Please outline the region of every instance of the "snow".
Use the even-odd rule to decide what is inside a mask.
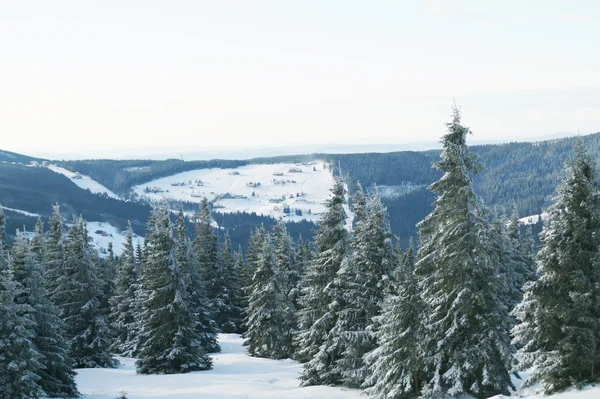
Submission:
[[[532,215],[521,218],[519,220],[522,224],[527,225],[531,225],[536,224],[541,220],[539,219],[543,220],[547,218],[548,214],[544,212],[545,213],[543,213],[539,215]]]
[[[104,222],[87,222],[87,227],[89,235],[92,239],[92,245],[96,247],[100,253],[101,258],[106,256],[109,242],[112,242],[115,255],[119,256],[122,254],[124,245],[126,240],[125,231],[119,231],[116,227]],[[133,240],[134,248],[138,243],[143,245],[144,238],[140,236],[134,235]]]
[[[142,198],[152,201],[158,201],[164,198],[175,200],[200,203],[203,196],[214,203],[214,210],[220,212],[251,212],[276,218],[283,217],[287,221],[299,221],[303,219],[316,222],[325,208],[323,203],[329,196],[334,180],[325,163],[320,161],[303,164],[282,163],[278,164],[248,165],[233,169],[201,169],[185,172],[162,178],[134,187],[133,191]],[[292,212],[286,215],[283,206],[288,206]],[[301,173],[289,172],[293,168],[302,169]],[[302,211],[302,216],[294,214],[296,209]],[[240,196],[237,198],[227,198],[231,196]],[[148,189],[156,192],[148,192]]]
[[[40,215],[36,213],[32,213],[27,211],[11,208],[3,206],[0,207],[4,209],[5,210],[14,212],[28,216],[35,217],[40,217]]]
[[[120,199],[117,195],[107,188],[106,187],[87,176],[72,172],[68,170],[54,165],[51,165],[47,168],[57,173],[62,174],[68,178],[74,183],[81,188],[90,190],[92,193],[97,194],[106,193],[110,198]]]
[[[600,398],[600,386],[585,386],[580,390],[573,388],[564,392],[548,395],[543,394],[542,390],[539,384],[526,388],[521,387],[523,381],[527,378],[529,373],[525,372],[526,373],[520,373],[521,379],[515,378],[513,375],[512,381],[517,389],[511,396],[499,395],[493,397],[489,399],[523,398],[532,399],[595,399]]]
[[[237,334],[219,334],[219,342],[222,348],[222,353],[212,355],[214,363],[214,370],[172,375],[138,375],[135,371],[135,359],[127,358],[118,358],[122,364],[118,369],[78,369],[76,380],[80,391],[86,399],[114,399],[122,390],[126,392],[129,399],[158,399],[162,398],[183,399],[246,399],[269,398],[304,399],[355,399],[364,398],[359,390],[325,386],[299,387],[298,376],[303,366],[292,360],[274,360],[249,357],[242,345],[243,339]]]

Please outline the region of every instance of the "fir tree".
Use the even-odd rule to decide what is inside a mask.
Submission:
[[[330,334],[331,330],[335,326],[340,305],[341,295],[336,284],[338,272],[345,258],[347,258],[348,232],[345,227],[346,223],[346,214],[344,207],[346,202],[344,184],[337,178],[332,189],[332,195],[326,202],[326,211],[322,216],[315,239],[316,254],[304,277],[301,301],[301,309],[299,313],[299,332],[296,342],[296,358],[302,362],[306,362],[300,379],[303,386],[314,385],[330,384],[339,382],[340,376],[334,372],[334,364],[341,354],[335,342],[327,341],[332,338]]]
[[[22,286],[12,279],[8,269],[4,269],[0,274],[0,329],[0,399],[22,399],[39,398],[42,392],[39,383],[40,377],[39,372],[42,367],[42,356],[33,343],[35,336],[35,322],[33,318],[34,309],[29,305],[19,301],[18,297],[27,295]]]
[[[245,325],[243,320],[244,318],[245,310],[247,307],[247,302],[245,298],[244,290],[242,281],[242,277],[245,269],[246,269],[246,265],[244,261],[242,249],[240,245],[233,255],[234,259],[234,274],[236,278],[236,284],[235,289],[236,289],[234,297],[236,300],[236,305],[239,310],[237,317],[236,332],[243,334],[245,331]]]
[[[74,360],[74,366],[80,368],[115,367],[117,363],[108,352],[110,341],[110,326],[101,306],[103,282],[99,277],[97,252],[91,247],[86,225],[83,218],[73,219],[65,244],[65,274],[64,283],[59,286],[55,296],[62,309],[66,330],[66,335],[70,342],[71,354]]]
[[[116,272],[115,294],[111,298],[111,318],[113,329],[113,342],[111,345],[111,351],[127,357],[134,357],[137,353],[137,338],[138,332],[135,313],[135,299],[138,281],[138,270],[133,242],[133,230],[129,222],[125,237],[125,242],[123,246],[123,253],[118,263],[118,268]]]
[[[6,218],[1,204],[0,205],[0,273],[8,268],[9,254],[8,238],[5,231],[6,222]]]
[[[396,269],[397,280],[395,292],[387,295],[384,301],[381,315],[375,317],[376,322],[380,325],[376,332],[376,336],[379,346],[365,356],[365,361],[369,367],[370,373],[363,386],[368,387],[365,392],[371,396],[380,399],[392,398],[397,399],[414,397],[418,395],[424,368],[424,362],[422,344],[422,338],[425,334],[422,323],[425,310],[418,291],[417,282],[413,274],[414,260],[412,242],[404,255],[402,264]]]
[[[447,124],[448,132],[443,138],[443,152],[435,167],[443,173],[442,178],[430,186],[430,190],[438,195],[433,210],[419,225],[420,241],[421,245],[415,269],[419,282],[419,290],[427,308],[424,323],[428,335],[423,338],[427,375],[423,391],[425,395],[440,395],[446,393],[451,395],[470,394],[479,397],[486,397],[500,393],[508,395],[512,385],[509,373],[513,350],[506,332],[511,321],[496,284],[498,269],[488,242],[487,215],[473,192],[471,174],[477,172],[480,168],[475,155],[468,151],[466,140],[469,129],[461,125],[459,112],[455,108],[452,122]]]
[[[390,259],[385,255],[390,252],[385,250],[389,243],[389,231],[386,224],[385,211],[378,195],[371,197],[361,212],[361,217],[356,224],[352,241],[353,253],[352,260],[339,270],[340,289],[343,294],[343,308],[340,310],[336,325],[332,333],[340,338],[343,349],[342,357],[337,361],[336,366],[345,384],[351,387],[360,387],[364,382],[368,374],[368,370],[363,360],[364,355],[373,350],[376,346],[373,321],[380,313],[384,293],[387,289],[389,279]]]
[[[59,287],[65,282],[65,260],[63,242],[63,219],[60,214],[60,209],[58,205],[54,205],[52,214],[49,224],[50,228],[47,234],[45,257],[45,275],[46,285],[49,297],[54,305],[60,307],[58,296]]]
[[[31,263],[24,276],[23,284],[28,294],[28,303],[34,308],[35,331],[34,344],[43,357],[42,362],[43,366],[39,373],[40,377],[40,385],[46,397],[78,397],[78,393],[74,378],[76,374],[73,369],[73,361],[69,353],[69,346],[64,336],[65,326],[59,315],[59,310],[49,301],[44,278],[45,270],[44,266],[45,260],[45,241],[42,222],[38,219],[33,237],[30,245]],[[26,243],[21,240],[19,245],[23,246],[22,253],[27,253]],[[28,258],[24,257],[24,264],[29,263]]]
[[[555,202],[549,209],[541,235],[541,248],[538,254],[537,267],[537,279],[526,284],[524,297],[513,313],[520,323],[513,330],[515,343],[522,346],[518,351],[519,371],[533,366],[534,371],[526,381],[525,386],[540,382],[547,393],[563,390],[569,386],[597,381],[599,361],[600,316],[599,299],[600,266],[598,259],[600,232],[600,198],[595,163],[586,152],[582,143],[577,146],[574,160],[568,164],[566,174],[557,190]]]
[[[185,273],[180,268],[178,262],[178,249],[173,236],[173,231],[166,203],[154,210],[151,223],[152,231],[147,237],[148,247],[147,261],[144,267],[142,284],[148,295],[143,315],[144,331],[145,336],[139,352],[140,358],[136,363],[137,371],[143,374],[159,373],[163,374],[182,373],[210,369],[212,365],[210,357],[206,355],[198,332],[197,321],[189,299]]]
[[[285,293],[284,275],[278,270],[270,237],[267,236],[263,243],[263,248],[261,252],[257,267],[252,280],[252,289],[249,299],[248,315],[245,322],[248,327],[245,335],[246,339],[245,343],[251,356],[279,359],[290,357],[292,350],[292,332],[289,326],[289,318],[292,312],[291,307]]]
[[[236,333],[240,322],[241,314],[242,310],[240,300],[240,291],[239,286],[240,284],[235,265],[235,258],[232,252],[231,241],[228,233],[226,232],[223,244],[220,248],[220,254],[219,258],[224,279],[225,290],[228,294],[228,301],[226,305],[230,310],[224,314],[220,330],[225,333]]]

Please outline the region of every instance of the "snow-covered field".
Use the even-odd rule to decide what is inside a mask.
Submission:
[[[109,242],[112,242],[114,253],[119,257],[123,251],[123,246],[126,240],[125,236],[125,232],[122,232],[110,224],[103,222],[87,222],[87,227],[89,235],[92,239],[92,243],[99,251],[102,257],[106,256]],[[143,244],[144,238],[136,235],[133,235],[133,242],[136,247],[138,243]]]
[[[277,218],[283,217],[287,220],[299,221],[303,219],[316,221],[324,210],[323,202],[328,198],[333,182],[332,175],[324,162],[314,162],[305,164],[283,164],[249,165],[233,169],[202,169],[185,172],[152,181],[132,188],[135,193],[152,201],[158,201],[164,198],[198,203],[205,197],[214,202],[214,210],[221,212],[252,212]],[[283,211],[289,209],[289,214]]]
[[[0,207],[5,210],[10,211],[21,214],[26,216],[35,217],[40,217],[40,215],[39,214],[26,211],[2,206]]]
[[[298,377],[302,366],[293,360],[273,360],[249,357],[245,353],[241,336],[233,334],[220,334],[219,339],[222,349],[221,353],[213,355],[214,370],[174,375],[137,375],[135,371],[134,359],[120,358],[122,365],[116,369],[78,369],[77,381],[79,389],[86,399],[114,399],[122,390],[126,392],[129,399],[158,399],[162,398],[181,399],[256,399],[260,398],[311,399],[353,399],[364,398],[358,390],[323,386],[300,388]]]
[[[104,193],[108,195],[109,197],[117,199],[119,198],[118,196],[106,187],[87,176],[78,173],[74,173],[68,170],[54,165],[51,165],[47,168],[57,173],[65,175],[67,177],[74,183],[78,186],[83,189],[89,189],[92,193],[99,194]]]

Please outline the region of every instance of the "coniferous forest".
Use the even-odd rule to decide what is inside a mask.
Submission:
[[[166,202],[154,207],[147,221],[144,245],[134,246],[132,225],[128,227],[122,255],[116,256],[112,247],[104,258],[93,248],[83,217],[65,221],[56,205],[46,227],[40,219],[33,232],[20,231],[10,243],[6,233],[6,216],[0,212],[0,399],[79,397],[75,368],[117,368],[116,355],[137,358],[136,369],[139,374],[170,374],[209,370],[213,367],[212,354],[220,352],[218,333],[242,333],[249,356],[273,359],[292,358],[303,364],[299,385],[338,385],[362,389],[372,398],[389,399],[470,395],[479,399],[501,394],[509,395],[514,388],[511,376],[532,368],[525,385],[539,384],[547,394],[599,381],[600,368],[600,188],[595,164],[582,141],[576,146],[574,158],[567,162],[536,249],[530,226],[520,226],[517,205],[491,208],[485,205],[472,183],[484,167],[465,143],[470,130],[461,124],[460,113],[456,108],[442,139],[443,149],[431,172],[440,178],[427,188],[434,199],[431,212],[418,225],[418,240],[400,244],[390,227],[390,216],[377,189],[365,190],[358,184],[350,197],[340,176],[336,180],[313,238],[293,240],[285,221],[253,229],[245,251],[234,245],[228,232],[215,230],[209,202],[205,199],[192,219],[194,229],[189,229],[183,209],[173,212]]]

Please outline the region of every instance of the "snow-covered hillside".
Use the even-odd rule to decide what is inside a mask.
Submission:
[[[92,193],[99,194],[104,193],[108,195],[109,197],[117,199],[119,198],[118,196],[106,187],[87,176],[78,173],[74,173],[68,170],[54,165],[51,165],[47,168],[57,173],[62,174],[70,179],[74,183],[81,188],[90,190]]]
[[[363,398],[358,390],[323,386],[300,388],[298,377],[302,366],[293,360],[273,360],[249,357],[245,353],[241,336],[233,334],[220,334],[219,339],[222,349],[221,353],[213,355],[214,370],[174,375],[136,375],[134,359],[120,358],[122,365],[117,369],[78,369],[76,380],[80,391],[86,399],[114,399],[122,390],[126,392],[129,399],[250,399],[266,398],[307,399],[356,399]]]
[[[233,169],[202,169],[185,172],[159,179],[134,187],[135,193],[152,201],[168,198],[180,201],[199,202],[205,197],[214,202],[214,210],[221,212],[255,212],[266,216],[283,217],[287,220],[307,220],[316,221],[324,210],[323,202],[328,198],[334,180],[327,165],[322,161],[303,164],[283,164],[249,165]]]
[[[108,243],[112,241],[114,253],[119,256],[122,254],[125,241],[125,232],[119,231],[116,227],[104,222],[87,222],[87,227],[89,234],[92,239],[92,243],[98,250],[103,258],[107,254]],[[136,235],[133,235],[133,242],[136,247],[138,243],[143,244],[144,238]]]

